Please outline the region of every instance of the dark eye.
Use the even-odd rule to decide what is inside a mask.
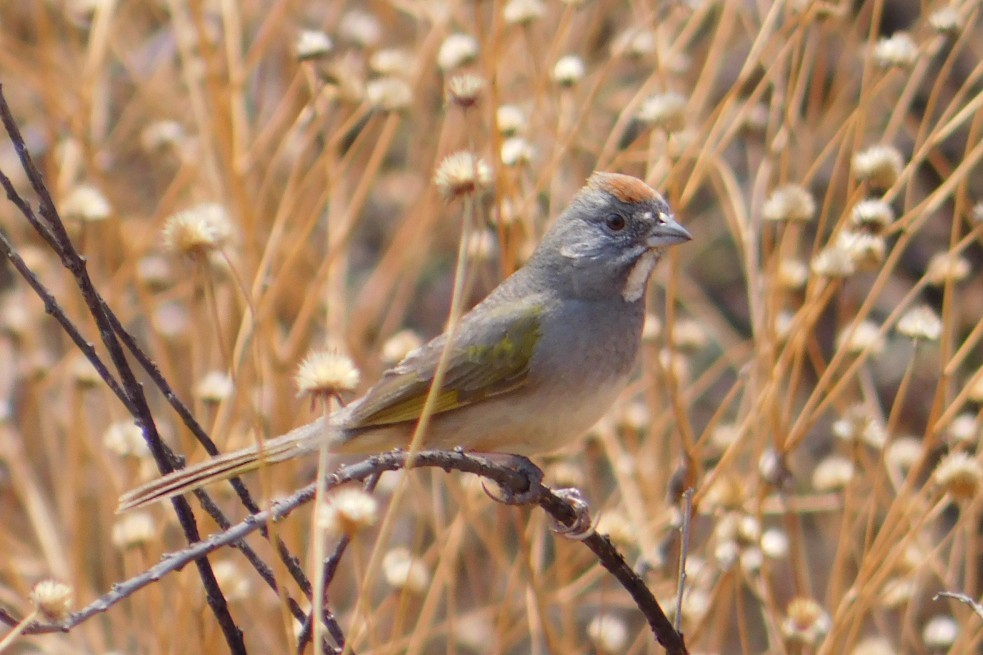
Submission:
[[[623,216],[616,214],[611,214],[605,220],[605,227],[612,232],[619,232],[625,229],[627,223]]]

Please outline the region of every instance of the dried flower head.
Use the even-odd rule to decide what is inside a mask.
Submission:
[[[942,322],[934,310],[926,305],[920,305],[909,310],[899,319],[896,329],[900,334],[915,340],[922,339],[929,341],[935,341],[940,338],[942,330]]]
[[[252,584],[249,576],[245,574],[240,565],[231,559],[220,559],[213,564],[213,570],[215,574],[215,578],[228,600],[233,601],[247,600],[252,597]]]
[[[786,616],[781,627],[783,635],[791,642],[798,643],[809,646],[814,645],[826,634],[831,626],[831,621],[828,614],[819,603],[810,598],[799,597],[792,600],[787,607]]]
[[[646,27],[631,27],[616,38],[612,48],[612,53],[616,56],[625,55],[634,59],[640,59],[656,52],[657,38],[655,31]]]
[[[927,283],[940,286],[950,281],[954,283],[964,280],[971,271],[970,262],[957,253],[949,252],[941,252],[932,256],[928,264],[925,275]]]
[[[596,533],[608,536],[612,543],[624,549],[631,548],[637,544],[637,538],[631,522],[628,517],[617,511],[607,511],[600,514],[595,525],[595,529]]]
[[[382,567],[387,583],[394,588],[417,594],[425,592],[430,582],[430,574],[425,564],[413,556],[407,548],[397,547],[387,552],[383,558]]]
[[[882,236],[864,231],[845,230],[839,233],[836,240],[836,247],[849,254],[857,270],[870,270],[876,268],[883,263],[886,252],[886,243]]]
[[[788,536],[785,531],[779,528],[769,528],[763,532],[760,542],[761,552],[770,559],[782,559],[788,556],[790,542]]]
[[[505,137],[510,137],[515,135],[526,128],[527,121],[525,116],[521,109],[515,105],[502,105],[496,111],[496,120],[497,128],[500,134]]]
[[[944,615],[939,615],[930,619],[923,628],[922,633],[922,639],[926,647],[944,651],[950,648],[955,642],[959,633],[959,624],[952,616]]]
[[[149,512],[131,512],[119,516],[112,529],[111,540],[114,546],[122,550],[141,547],[153,541],[158,536],[158,524]]]
[[[465,109],[470,109],[476,107],[485,88],[485,83],[482,78],[472,74],[465,73],[465,74],[456,75],[449,80],[447,84],[447,101]]]
[[[924,449],[921,439],[911,436],[903,436],[895,439],[889,444],[885,454],[885,462],[890,466],[903,471],[909,470],[921,460]]]
[[[897,651],[886,638],[879,636],[872,636],[862,639],[853,649],[850,655],[897,655]]]
[[[336,398],[343,392],[355,390],[361,378],[359,372],[350,358],[342,354],[328,350],[319,350],[309,353],[301,363],[295,375],[295,383],[299,391],[299,395],[309,395],[313,402],[319,399]]]
[[[566,55],[558,60],[555,64],[552,71],[552,80],[562,87],[571,87],[577,84],[585,76],[585,67],[583,61],[577,55]]]
[[[501,147],[501,160],[504,165],[511,168],[517,166],[529,164],[532,160],[534,155],[534,149],[532,145],[522,137],[511,137],[504,140]]]
[[[408,83],[399,77],[383,77],[368,81],[365,88],[365,99],[375,109],[388,112],[398,112],[406,109],[411,105],[413,98],[413,93]]]
[[[546,8],[541,0],[509,0],[505,5],[502,16],[506,23],[512,25],[527,25],[540,18],[545,14]]]
[[[421,346],[423,342],[419,335],[411,329],[405,329],[396,333],[384,342],[381,355],[383,362],[391,366],[403,360],[408,354]]]
[[[811,265],[813,272],[820,276],[830,278],[844,278],[853,275],[856,271],[856,265],[850,253],[836,245],[830,245],[821,250],[814,258]]]
[[[894,609],[902,607],[912,599],[918,587],[912,579],[908,578],[892,578],[887,580],[881,590],[880,597],[880,601],[881,605],[887,608]]]
[[[839,439],[849,442],[862,442],[873,448],[882,448],[886,441],[886,430],[879,420],[872,416],[862,404],[856,404],[847,409],[843,416],[834,422],[832,428],[833,434]]]
[[[487,262],[492,260],[496,254],[498,249],[498,235],[496,231],[487,229],[478,229],[471,232],[465,247],[468,256],[472,261],[481,262]]]
[[[972,412],[963,412],[955,417],[949,427],[946,434],[947,439],[953,444],[959,444],[971,447],[975,447],[976,444],[983,442],[983,426]]]
[[[918,46],[906,32],[896,32],[892,36],[881,38],[874,48],[874,60],[880,68],[898,68],[907,69],[913,65],[918,56]]]
[[[193,392],[195,397],[207,404],[217,404],[230,397],[234,391],[234,387],[232,379],[225,371],[214,370],[205,374],[198,382],[195,386]]]
[[[489,186],[491,182],[491,169],[482,159],[467,151],[461,151],[445,157],[438,167],[434,181],[440,192],[448,201],[461,196],[473,194]]]
[[[477,58],[479,51],[479,45],[475,38],[466,34],[456,33],[448,36],[442,43],[437,56],[437,62],[440,69],[445,72],[451,71],[474,62]]]
[[[599,653],[624,653],[628,640],[628,630],[626,624],[621,618],[611,614],[602,614],[594,617],[588,625],[587,632],[589,638]]]
[[[377,18],[372,14],[362,10],[355,9],[349,11],[343,16],[338,26],[338,33],[344,40],[362,48],[372,48],[378,44],[382,37],[381,27]]]
[[[180,144],[185,138],[185,132],[183,126],[176,120],[158,120],[149,124],[141,131],[140,140],[142,149],[148,153],[157,153]]]
[[[221,248],[231,235],[231,223],[225,208],[216,203],[205,203],[177,213],[166,219],[163,231],[163,240],[166,247],[170,250],[203,262],[209,253]]]
[[[970,212],[970,217],[973,222],[978,225],[983,224],[983,201],[975,203]]]
[[[131,420],[112,422],[105,431],[103,438],[103,446],[112,453],[122,457],[128,456],[133,457],[145,457],[149,455],[149,449],[143,436],[142,430]]]
[[[931,13],[929,16],[928,21],[932,28],[938,32],[944,34],[954,34],[959,32],[962,27],[962,19],[959,13],[958,8],[952,5],[948,5]]]
[[[333,44],[330,38],[325,32],[318,30],[302,30],[298,35],[295,45],[295,52],[298,60],[305,61],[313,60],[322,58],[329,54],[333,48]]]
[[[876,355],[882,352],[884,347],[884,339],[880,332],[880,326],[873,321],[865,320],[858,323],[848,324],[839,334],[837,338],[837,346],[845,349],[852,354],[858,355],[865,352]]]
[[[67,618],[73,602],[73,588],[56,580],[43,580],[35,585],[32,590],[31,597],[32,602],[43,617],[48,621],[59,622]]]
[[[897,181],[904,167],[904,158],[898,149],[889,145],[875,145],[855,154],[852,160],[852,166],[855,177],[875,189],[888,189]]]
[[[651,96],[644,101],[637,114],[638,121],[671,132],[682,130],[686,123],[686,99],[680,94],[671,91]]]
[[[378,519],[378,503],[375,497],[360,488],[352,487],[344,487],[328,496],[325,503],[319,507],[317,520],[319,527],[334,535],[344,535],[350,537],[363,530],[375,525]]]
[[[105,220],[112,215],[112,209],[109,202],[98,188],[89,184],[80,184],[69,191],[61,203],[61,213],[66,219],[77,220],[85,222],[97,222]]]
[[[642,336],[643,341],[650,343],[655,341],[658,338],[662,331],[662,321],[655,313],[647,313],[645,316],[643,325]]]
[[[371,55],[369,62],[369,67],[372,72],[384,77],[394,77],[409,78],[413,76],[416,67],[416,63],[413,54],[405,50],[396,48],[380,49]]]
[[[838,491],[844,489],[854,477],[855,469],[852,461],[839,455],[832,455],[822,460],[817,464],[812,473],[812,486],[816,491],[825,492]]]
[[[873,234],[881,234],[894,220],[894,213],[889,203],[883,200],[874,198],[869,198],[861,201],[854,206],[850,214],[850,221],[856,228]]]
[[[778,265],[777,276],[777,280],[780,287],[790,291],[798,291],[804,288],[808,280],[809,270],[808,266],[800,260],[791,258],[781,259]]]
[[[974,456],[962,451],[954,451],[944,456],[933,472],[933,479],[936,485],[957,500],[972,500],[979,492],[980,486],[983,481],[983,468]]]
[[[810,192],[800,185],[796,184],[787,184],[774,189],[764,204],[762,210],[762,215],[766,220],[775,221],[806,222],[812,219],[816,210],[815,202]]]

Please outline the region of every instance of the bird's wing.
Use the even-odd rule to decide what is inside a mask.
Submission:
[[[544,307],[535,303],[511,302],[494,307],[487,307],[463,319],[451,348],[443,380],[432,413],[437,414],[466,406],[484,399],[518,389],[526,383],[533,354],[540,335],[540,318]],[[417,420],[425,403],[440,359],[446,343],[446,336],[441,336],[419,348],[390,370],[352,407],[344,424],[345,428],[358,429]]]

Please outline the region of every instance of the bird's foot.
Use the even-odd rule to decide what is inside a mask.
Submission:
[[[552,492],[570,506],[576,516],[570,524],[564,524],[555,519],[551,520],[551,530],[558,535],[577,541],[583,541],[595,533],[595,525],[591,519],[589,506],[578,488],[563,488]]]
[[[508,505],[522,505],[536,502],[541,494],[541,483],[544,477],[544,472],[526,457],[520,455],[506,454],[485,454],[486,458],[502,463],[512,468],[524,477],[527,483],[526,490],[518,491],[498,485],[498,492],[492,492],[482,480],[482,487],[486,494],[495,501]]]

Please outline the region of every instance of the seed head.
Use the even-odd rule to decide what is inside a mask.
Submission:
[[[408,354],[421,346],[422,342],[421,338],[411,329],[405,329],[398,332],[392,336],[383,344],[381,356],[383,361],[388,365],[394,365],[403,360]]]
[[[150,124],[141,131],[140,140],[142,149],[148,153],[156,153],[179,145],[185,138],[185,132],[183,126],[176,120],[158,120]]]
[[[598,534],[607,535],[612,542],[616,545],[623,548],[628,548],[637,544],[637,539],[635,532],[631,523],[627,516],[617,511],[609,511],[601,514],[595,526],[595,530]]]
[[[509,0],[503,10],[503,18],[506,23],[512,25],[527,25],[540,18],[545,14],[546,8],[544,4],[539,0]]]
[[[632,27],[619,35],[612,47],[612,53],[617,56],[625,55],[633,59],[640,59],[652,54],[656,51],[657,39],[656,33],[652,29]]]
[[[233,382],[230,376],[223,371],[214,370],[207,373],[194,387],[194,396],[207,404],[217,404],[230,397],[234,390]]]
[[[103,446],[112,453],[122,457],[149,457],[149,449],[140,428],[131,420],[124,420],[111,423],[106,430],[103,436]]]
[[[163,232],[164,245],[170,250],[203,262],[207,254],[222,247],[231,235],[231,226],[227,212],[221,205],[214,203],[206,203],[174,214],[165,221]]]
[[[789,548],[789,539],[786,533],[782,529],[776,528],[769,528],[762,534],[760,542],[761,550],[764,555],[771,559],[782,559],[788,556]]]
[[[896,330],[901,334],[915,340],[922,339],[929,341],[937,341],[941,335],[943,324],[933,309],[925,305],[912,308],[899,319]]]
[[[371,80],[366,84],[365,93],[366,101],[376,109],[387,112],[397,112],[405,110],[411,105],[413,98],[412,88],[402,79],[397,77],[383,77]]]
[[[972,449],[978,443],[983,442],[983,425],[978,424],[976,416],[970,412],[963,412],[954,418],[947,431],[947,437],[951,444],[961,444]]]
[[[430,582],[430,574],[425,564],[414,557],[406,548],[398,547],[387,552],[383,558],[382,567],[387,582],[390,586],[417,594],[425,592]]]
[[[958,33],[962,27],[962,19],[957,8],[951,4],[930,14],[928,21],[932,28],[940,33],[950,35]]]
[[[496,112],[496,120],[497,128],[500,134],[505,137],[509,137],[514,136],[525,129],[527,122],[524,114],[520,108],[515,105],[501,105]]]
[[[922,638],[925,646],[931,649],[936,650],[946,651],[954,644],[959,633],[959,625],[953,617],[945,615],[940,615],[934,617],[927,622],[923,628],[922,633]]]
[[[948,492],[955,500],[972,500],[978,494],[983,477],[983,469],[975,457],[964,451],[955,451],[948,454],[940,461],[933,473],[933,480],[943,491]]]
[[[393,48],[379,50],[371,55],[369,62],[369,68],[375,73],[383,77],[392,77],[409,78],[413,76],[416,65],[413,54],[405,50]]]
[[[844,441],[856,443],[864,443],[873,448],[882,448],[886,441],[886,432],[884,426],[875,418],[871,415],[863,405],[857,404],[848,408],[844,415],[833,423],[832,430],[835,436]]]
[[[568,55],[559,59],[554,66],[552,73],[552,78],[560,87],[571,87],[577,84],[585,75],[585,67],[582,60],[577,55]]]
[[[66,196],[62,202],[61,211],[65,218],[85,222],[97,222],[105,220],[112,215],[112,209],[109,202],[99,189],[92,185],[82,184],[73,188]]]
[[[472,74],[461,74],[453,77],[447,82],[447,101],[467,110],[477,106],[485,86],[484,79]]]
[[[114,546],[121,550],[141,547],[149,543],[157,537],[159,527],[152,515],[146,512],[130,512],[119,517],[112,529],[111,540]]]
[[[782,624],[782,632],[789,641],[809,646],[816,644],[822,636],[826,634],[831,626],[831,621],[828,614],[819,603],[810,598],[799,597],[792,600],[787,607],[786,616]]]
[[[888,447],[885,454],[885,461],[891,466],[903,471],[909,470],[919,462],[923,454],[923,443],[919,438],[910,436],[905,436],[894,439]]]
[[[318,525],[333,535],[344,535],[350,537],[363,530],[373,526],[378,521],[378,503],[374,496],[359,488],[351,487],[345,487],[330,495],[318,511]]]
[[[802,289],[806,285],[808,278],[809,270],[805,263],[797,259],[786,258],[780,261],[778,266],[777,279],[780,286],[784,289],[791,291],[797,291]]]
[[[682,130],[686,123],[686,99],[680,94],[671,91],[654,95],[645,100],[638,112],[637,117],[640,122],[671,132]]]
[[[816,210],[815,202],[811,194],[803,186],[796,184],[786,184],[774,190],[764,204],[762,211],[763,216],[766,220],[775,221],[806,222],[812,219]]]
[[[858,355],[866,351],[875,356],[882,352],[884,347],[884,340],[880,333],[880,326],[872,321],[866,320],[857,323],[848,324],[837,337],[837,347],[847,349],[851,354]]]
[[[312,402],[318,399],[337,398],[342,392],[353,391],[357,386],[360,379],[360,373],[350,358],[337,352],[325,350],[311,352],[302,362],[295,375],[295,383],[299,391],[299,395],[307,395],[311,397]]]
[[[61,622],[67,618],[73,602],[73,589],[68,585],[52,580],[43,580],[35,585],[31,594],[31,601],[46,620],[53,622]]]
[[[479,54],[479,45],[475,38],[466,34],[457,33],[448,36],[441,45],[437,57],[437,62],[440,69],[445,72],[451,71],[474,62]]]
[[[318,30],[302,30],[298,35],[295,46],[296,55],[298,60],[303,61],[313,60],[322,58],[329,54],[333,48],[333,44],[330,38],[325,32]]]
[[[812,473],[812,486],[816,491],[825,492],[838,491],[844,489],[854,477],[855,470],[853,462],[849,459],[838,455],[832,455],[818,462]]]
[[[851,652],[851,655],[897,655],[897,651],[886,638],[878,636],[866,637],[858,643]]]
[[[440,164],[434,178],[434,182],[445,199],[451,200],[461,196],[473,194],[489,186],[491,182],[491,170],[485,162],[470,152],[462,151],[447,156]]]
[[[820,276],[830,278],[844,278],[853,275],[857,269],[849,252],[835,245],[830,245],[819,252],[813,260],[812,267],[813,272]]]
[[[624,653],[628,640],[628,630],[626,624],[621,618],[611,614],[602,614],[593,618],[586,629],[589,638],[599,653]]]
[[[928,264],[925,276],[927,281],[931,284],[941,286],[950,281],[954,283],[964,280],[969,274],[971,269],[968,261],[957,253],[941,252],[932,256]]]
[[[904,166],[904,160],[899,150],[889,145],[875,145],[855,154],[852,160],[852,165],[855,177],[861,181],[867,182],[869,186],[875,189],[888,189],[897,181]]]
[[[893,68],[909,69],[913,65],[918,56],[918,47],[911,37],[905,32],[897,32],[891,36],[880,39],[874,49],[874,58],[877,65],[882,69]]]
[[[878,235],[862,231],[847,230],[839,233],[836,242],[836,247],[848,253],[857,270],[869,270],[877,268],[884,260],[886,249],[886,244],[884,238]]]
[[[337,29],[343,39],[359,47],[368,49],[376,46],[381,38],[381,27],[377,18],[373,15],[365,11],[356,9],[347,12],[342,18]]]
[[[894,212],[888,203],[880,199],[870,198],[863,200],[853,207],[850,214],[850,220],[853,226],[861,230],[874,234],[881,234],[894,220]]]
[[[531,163],[534,155],[534,149],[532,145],[522,137],[512,137],[502,141],[501,152],[501,160],[504,165],[510,168]]]

